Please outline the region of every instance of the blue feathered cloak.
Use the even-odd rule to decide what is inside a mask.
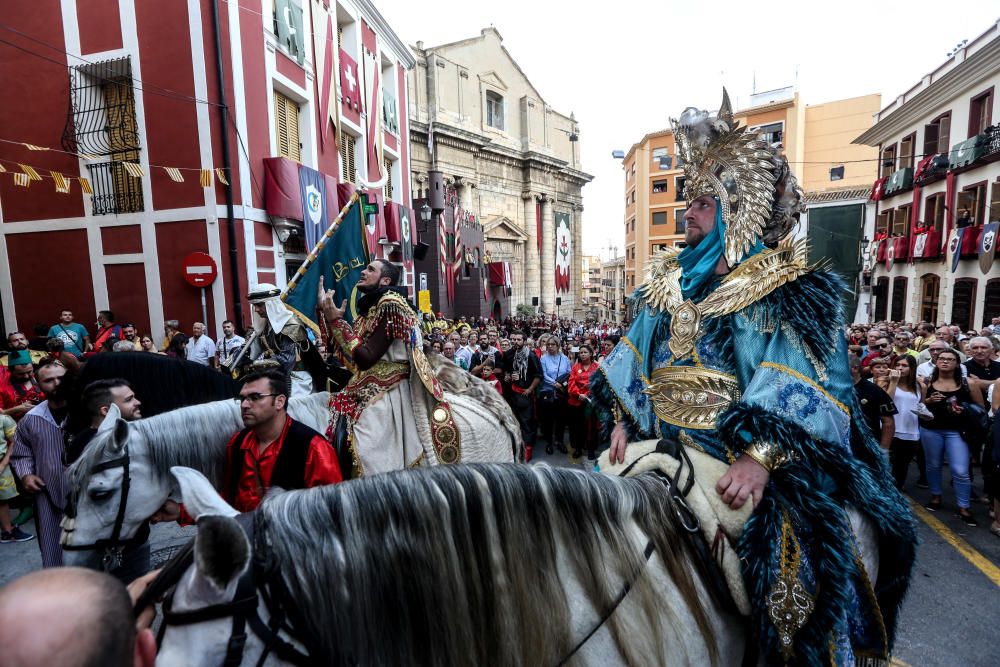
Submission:
[[[901,602],[909,584],[916,547],[915,524],[907,504],[893,484],[884,455],[862,419],[847,365],[841,296],[846,288],[836,275],[822,271],[808,271],[741,310],[703,320],[693,356],[675,362],[667,346],[670,336],[670,313],[654,309],[636,292],[635,318],[629,332],[592,377],[592,394],[606,434],[613,425],[613,408],[621,409],[632,440],[667,437],[690,444],[730,462],[752,442],[776,443],[792,460],[773,471],[766,491],[737,545],[753,607],[752,632],[767,664],[844,665],[866,657],[879,664],[891,651]],[[653,370],[668,365],[702,365],[737,377],[741,396],[718,419],[714,430],[684,430],[658,419],[646,393]],[[787,566],[788,551],[801,554],[796,577],[816,602],[806,622],[795,633],[791,656],[782,650],[780,634],[769,615],[768,598]],[[868,582],[844,508],[850,503],[872,521],[878,533],[879,565],[877,581]],[[718,285],[718,278],[699,295],[705,297]]]

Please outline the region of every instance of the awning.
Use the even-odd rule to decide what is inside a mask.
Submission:
[[[967,166],[975,162],[986,154],[989,143],[988,137],[984,134],[980,134],[957,144],[953,147],[949,155],[950,167],[953,169]]]

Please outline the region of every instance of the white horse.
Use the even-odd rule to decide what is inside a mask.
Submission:
[[[654,472],[627,479],[547,466],[462,465],[386,474],[325,487],[269,495],[254,515],[236,515],[201,474],[181,468],[174,469],[189,510],[200,518],[191,554],[167,566],[165,580],[154,583],[155,595],[177,583],[165,605],[158,665],[194,667],[226,664],[423,665],[739,665],[744,651],[743,624],[709,589],[705,562],[698,557],[669,501],[665,482]],[[229,642],[234,631],[247,634],[246,642]],[[254,525],[251,539],[242,526]]]
[[[68,565],[99,567],[102,556],[132,538],[169,497],[177,497],[177,489],[169,472],[170,466],[183,465],[200,471],[216,483],[221,483],[226,446],[232,436],[244,428],[239,405],[230,399],[186,407],[134,422],[124,422],[114,404],[81,457],[67,470],[70,480],[70,506],[62,524],[63,530],[64,562]],[[327,429],[329,394],[325,392],[288,400],[288,412],[291,417],[322,433]]]

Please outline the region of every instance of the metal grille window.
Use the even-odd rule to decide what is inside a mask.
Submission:
[[[345,182],[356,183],[355,145],[355,138],[345,132],[341,134],[343,140],[340,146],[341,168],[342,177]]]
[[[383,189],[384,199],[387,202],[392,201],[393,193],[393,178],[392,174],[393,162],[387,158],[384,162],[384,167],[387,177],[386,182]]]
[[[297,161],[301,161],[301,147],[299,137],[299,107],[294,101],[279,92],[275,91],[274,98],[276,133],[276,143],[278,155]]]
[[[141,149],[138,134],[130,57],[72,67],[69,71],[70,95],[70,110],[62,137],[62,144],[66,151],[110,158],[106,161],[87,165],[93,190],[92,209],[94,216],[143,211],[142,180],[129,175],[122,166],[123,161],[138,163]]]

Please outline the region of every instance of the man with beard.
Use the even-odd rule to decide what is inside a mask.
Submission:
[[[270,488],[276,486],[286,490],[311,488],[340,482],[343,478],[335,452],[328,441],[319,433],[287,415],[288,378],[276,370],[250,372],[245,378],[237,398],[245,428],[231,438],[227,446],[221,495],[239,512],[250,512],[257,508]],[[191,522],[176,502],[168,500],[153,518],[153,522],[181,519],[182,524]]]
[[[735,511],[751,503],[751,516],[729,543],[739,558],[752,613],[748,626],[750,664],[888,664],[900,607],[912,573],[916,543],[914,518],[895,485],[878,442],[865,424],[847,363],[843,302],[846,287],[836,275],[810,264],[807,245],[790,238],[804,207],[804,195],[780,150],[736,122],[726,94],[717,115],[689,107],[671,126],[685,173],[686,249],[658,254],[633,298],[634,319],[626,335],[601,364],[591,383],[591,395],[612,444],[601,468],[621,464],[652,447],[683,458],[709,459],[722,476],[704,474],[701,480]],[[868,548],[878,549],[878,572],[865,573],[848,508],[858,511],[874,537]],[[714,556],[729,536],[718,532],[715,544],[705,543]]]
[[[291,396],[305,396],[313,391],[313,378],[307,370],[303,358],[305,352],[315,352],[315,347],[309,339],[306,327],[296,315],[284,305],[281,299],[281,290],[272,284],[262,283],[250,290],[248,297],[253,309],[252,317],[254,333],[250,347],[248,357],[251,364],[267,361],[276,362],[278,370],[291,378]]]
[[[410,378],[414,360],[419,358],[425,365],[415,312],[407,301],[405,288],[398,287],[400,268],[386,260],[374,259],[361,273],[356,289],[364,295],[358,301],[358,317],[351,326],[345,319],[346,299],[339,308],[333,301],[333,290],[325,290],[322,278],[319,285],[319,302],[329,333],[330,341],[327,346],[353,374],[345,389],[331,396],[332,430],[330,434],[340,457],[342,470],[356,476],[397,470],[419,464],[425,453],[414,423]],[[423,387],[417,386],[412,389],[419,392]]]
[[[44,567],[62,566],[62,550],[60,544],[60,528],[68,487],[63,461],[64,441],[62,425],[68,410],[66,396],[68,383],[63,382],[67,369],[56,360],[43,360],[37,372],[38,384],[47,399],[30,410],[20,421],[15,436],[11,464],[27,492],[35,496],[35,512],[39,546]]]
[[[504,386],[510,389],[509,400],[512,410],[519,423],[526,450],[526,460],[531,461],[537,433],[537,418],[535,412],[535,391],[542,379],[542,370],[539,358],[533,351],[527,341],[525,333],[521,331],[514,331],[511,335],[512,348],[503,355]]]

